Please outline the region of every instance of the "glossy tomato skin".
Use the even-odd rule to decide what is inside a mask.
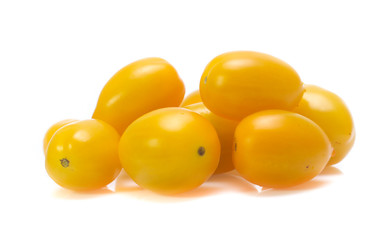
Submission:
[[[206,108],[204,104],[201,102],[185,106],[185,108],[189,109],[201,115],[211,122],[217,132],[220,141],[221,149],[220,160],[217,168],[214,174],[224,173],[233,170],[234,166],[232,161],[233,143],[234,132],[236,127],[239,122],[234,120],[227,119],[216,115]]]
[[[66,125],[61,128],[53,135],[51,140],[48,145],[45,165],[48,175],[59,185],[65,188],[78,191],[85,191],[98,189],[104,187],[115,179],[121,170],[121,167],[118,155],[118,146],[120,137],[114,128],[102,121],[92,119],[90,120],[83,120]]]
[[[243,56],[247,56],[247,57],[251,56],[255,56],[257,52],[251,51],[230,51],[232,52],[227,52],[219,55],[212,59],[206,66],[201,76],[200,82],[203,82],[207,76],[209,72],[214,66],[220,62],[228,61],[229,60]]]
[[[266,110],[251,115],[242,120],[237,127],[235,133],[235,150],[233,156],[233,161],[236,169],[244,178],[253,183],[261,186],[273,188],[282,188],[294,186],[310,180],[321,172],[325,167],[330,158],[332,152],[332,148],[329,139],[321,128],[311,120],[299,114],[281,110]]]
[[[195,90],[197,91],[192,92],[185,97],[182,102],[180,106],[182,107],[190,105],[196,103],[202,102],[202,100],[200,96],[199,90]]]
[[[235,52],[230,56],[227,55],[214,62],[212,68],[206,69],[208,74],[201,79],[200,86],[200,94],[203,102],[208,109],[218,115],[227,118],[239,120],[258,111],[269,109],[278,109],[291,110],[297,105],[301,98],[304,90],[303,84],[295,70],[285,62],[272,56],[266,54],[255,52]]]
[[[177,72],[172,65],[163,59],[159,58],[145,58],[132,63],[124,67],[113,76],[104,87],[99,97],[97,105],[93,115],[93,119],[100,119],[110,124],[121,134],[122,134],[129,124],[136,119],[146,113],[153,110],[165,107],[170,107],[179,106],[185,94],[185,87]]]
[[[304,94],[302,99],[297,107],[294,111],[312,120],[320,126],[325,132],[329,138],[334,150],[333,155],[327,165],[332,165],[338,163],[346,156],[353,146],[355,139],[355,130],[353,120],[350,112],[344,101],[337,95],[325,89],[312,85],[305,85],[306,91]]]
[[[216,169],[219,161],[220,151],[220,145],[216,131],[209,121],[200,115],[192,111],[181,108],[164,108],[147,113],[133,122],[126,130],[120,139],[119,152],[120,158],[123,168],[134,181],[143,188],[162,194],[173,194],[185,192],[198,187],[210,177]]]
[[[62,127],[71,123],[78,121],[79,120],[71,119],[66,119],[61,121],[60,121],[51,126],[47,131],[44,137],[43,142],[43,147],[44,153],[46,156],[47,148],[48,144],[55,132]]]

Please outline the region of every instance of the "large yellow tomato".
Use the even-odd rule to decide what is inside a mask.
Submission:
[[[183,100],[180,106],[182,107],[187,106],[191,104],[202,102],[200,95],[199,90],[197,90],[193,92],[186,96]]]
[[[237,127],[235,133],[235,150],[233,156],[233,161],[236,169],[244,178],[253,183],[261,186],[277,188],[290,187],[308,181],[320,173],[325,167],[330,158],[332,152],[332,148],[329,139],[321,128],[311,120],[299,114],[281,110],[266,110],[251,115],[242,120]]]
[[[118,146],[120,137],[114,128],[102,121],[93,119],[75,122],[64,126],[57,131],[52,137],[48,145],[46,157],[46,169],[48,174],[56,183],[64,188],[81,191],[98,189],[105,186],[114,180],[120,172],[121,167],[118,155]]]
[[[303,94],[304,89],[303,84],[295,70],[285,62],[269,55],[256,52],[247,52],[234,52],[222,55],[211,62],[205,70],[200,83],[200,94],[203,102],[209,110],[222,117],[239,120],[250,114],[267,109],[278,109],[291,110],[297,105]]]
[[[142,187],[149,190],[164,194],[172,194],[184,192],[195,188],[202,184],[213,174],[217,167],[220,155],[220,144],[217,136],[217,132],[209,121],[200,115],[192,111],[181,108],[164,108],[147,113],[133,122],[126,130],[120,139],[119,152],[121,162],[124,169],[135,182]]]
[[[195,103],[184,107],[198,113],[207,119],[212,123],[214,127],[217,132],[220,142],[221,146],[221,150],[220,161],[218,167],[215,172],[216,174],[221,173],[227,172],[233,170],[234,168],[232,160],[233,142],[234,132],[237,125],[238,121],[227,119],[216,115],[206,108],[202,102],[200,103]]]
[[[47,148],[48,144],[55,132],[62,127],[68,124],[78,121],[79,120],[71,119],[66,119],[61,121],[60,121],[51,126],[47,131],[44,137],[43,142],[43,147],[44,153],[46,156]]]
[[[148,112],[159,108],[179,106],[184,96],[185,92],[184,85],[173,66],[166,61],[160,58],[146,58],[132,63],[123,68],[119,71],[110,79],[101,92],[96,108],[93,115],[93,119],[101,119],[113,126],[121,135],[130,123],[139,117]]]
[[[343,100],[335,94],[322,88],[311,85],[305,85],[306,90],[301,101],[298,106],[294,111],[309,118],[318,124],[325,132],[329,138],[334,149],[333,155],[327,165],[332,165],[341,161],[347,154],[353,146],[355,139],[355,130],[351,114]]]

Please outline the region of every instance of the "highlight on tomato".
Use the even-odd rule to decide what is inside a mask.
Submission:
[[[61,121],[60,121],[52,125],[47,131],[44,137],[43,142],[43,147],[44,153],[46,156],[47,148],[48,144],[52,137],[55,133],[59,129],[64,126],[77,121],[79,120],[71,119],[66,119]]]

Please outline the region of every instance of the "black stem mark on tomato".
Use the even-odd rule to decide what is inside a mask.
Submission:
[[[200,146],[197,151],[197,153],[201,156],[203,156],[205,153],[205,148],[202,146]]]
[[[234,150],[237,151],[237,143],[235,143],[234,146]]]
[[[62,166],[65,168],[69,167],[69,160],[65,158],[64,158],[60,160]]]
[[[207,75],[204,80],[204,84],[208,83],[207,82]]]

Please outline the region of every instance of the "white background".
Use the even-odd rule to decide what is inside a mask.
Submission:
[[[8,1],[0,0],[0,123],[1,158],[0,239],[7,239],[242,239],[350,239],[356,237],[363,239],[387,239],[388,208],[387,187],[387,140],[388,16],[384,1],[229,1]],[[174,65],[185,83],[187,93],[197,89],[202,71],[207,63],[218,54],[233,50],[255,50],[273,55],[286,61],[296,69],[305,83],[316,84],[337,93],[345,100],[353,114],[357,132],[356,142],[353,149],[346,159],[309,183],[287,190],[261,189],[250,184],[233,174],[217,176],[196,190],[181,196],[171,197],[160,196],[140,189],[123,176],[108,189],[86,194],[75,193],[59,188],[45,173],[42,140],[47,128],[57,121],[69,118],[84,119],[91,118],[101,88],[117,70],[135,60],[152,56],[164,58]]]

